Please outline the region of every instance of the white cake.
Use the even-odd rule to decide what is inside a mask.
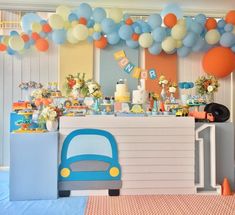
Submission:
[[[116,85],[116,91],[114,95],[115,97],[115,101],[118,102],[130,102],[130,92],[128,90],[127,82],[126,80],[122,81],[124,80],[119,80],[119,81]]]
[[[145,89],[145,80],[143,79],[140,80],[140,85],[139,85],[137,90],[133,90],[132,97],[132,103],[135,104],[145,104],[147,101],[148,95]]]

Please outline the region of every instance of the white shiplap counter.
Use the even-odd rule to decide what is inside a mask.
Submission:
[[[68,134],[74,130],[81,128],[93,128],[106,130],[114,135],[118,145],[119,156],[119,160],[122,170],[122,177],[123,185],[121,191],[121,195],[162,194],[191,194],[195,193],[195,185],[194,178],[195,166],[194,168],[195,158],[195,127],[194,118],[186,117],[125,117],[103,116],[88,116],[84,117],[62,117],[60,120],[60,146]],[[107,194],[107,191],[78,191],[77,195],[95,194]]]

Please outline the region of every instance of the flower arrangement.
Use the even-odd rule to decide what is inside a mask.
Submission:
[[[101,98],[102,96],[101,86],[96,82],[93,80],[88,80],[86,83],[88,90],[88,96],[93,97],[96,99]]]
[[[44,88],[40,88],[42,89],[34,89],[36,90],[32,91],[31,96],[33,100],[45,98],[49,98],[51,95],[50,91]]]
[[[41,113],[39,117],[41,121],[42,120],[47,121],[47,120],[51,121],[55,121],[58,117],[58,114],[55,108],[50,106],[45,107],[43,108]]]
[[[201,95],[208,95],[213,94],[218,91],[219,83],[217,79],[213,76],[202,76],[198,78],[195,83],[196,87],[196,92]]]
[[[34,82],[35,81],[32,81],[28,82],[24,82],[20,83],[19,88],[21,88],[23,90],[28,90],[29,88],[36,89],[42,88],[44,86],[40,83]]]

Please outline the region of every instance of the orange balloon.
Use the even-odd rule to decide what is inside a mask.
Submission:
[[[32,39],[36,41],[39,39],[40,39],[40,35],[38,33],[34,32],[31,34]]]
[[[170,28],[171,28],[175,25],[177,24],[177,18],[175,14],[171,13],[167,14],[164,18],[164,20],[163,20],[165,25]]]
[[[47,40],[42,38],[41,38],[37,40],[35,44],[36,47],[38,51],[40,51],[44,52],[48,50],[49,46],[49,44]]]
[[[49,106],[50,102],[49,99],[44,99],[46,98],[42,99],[42,101],[43,105],[48,106]]]
[[[0,43],[0,51],[5,51],[7,48],[8,47],[4,44]]]
[[[79,18],[79,22],[78,20],[79,24],[81,24],[86,25],[87,23],[87,19],[83,17]]]
[[[35,104],[37,107],[41,105],[41,99],[36,99],[35,102]]]
[[[136,33],[133,33],[132,36],[132,40],[137,41],[138,41],[139,37],[140,36]]]
[[[99,40],[95,40],[95,44],[94,42],[96,48],[104,49],[107,45],[107,41],[106,37],[102,36]]]
[[[221,46],[210,49],[206,54],[205,54],[202,61],[202,65],[205,72],[218,78],[222,78],[225,77],[231,73],[235,68],[235,55],[230,48],[226,48]]]
[[[235,25],[235,10],[232,10],[228,12],[225,18],[225,20],[227,23]]]
[[[27,34],[23,34],[22,36],[21,34],[21,38],[25,41],[23,42],[28,42],[30,39],[28,35]]]
[[[42,27],[43,32],[48,33],[52,31],[52,29],[50,25],[48,24],[44,24]]]
[[[206,20],[205,27],[206,27],[208,31],[212,29],[216,29],[217,27],[217,23],[215,19],[213,18],[209,18]]]
[[[127,18],[129,19],[126,19],[126,24],[128,25],[132,25],[133,24],[133,20],[131,18]]]

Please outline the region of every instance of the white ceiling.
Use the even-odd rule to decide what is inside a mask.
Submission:
[[[163,0],[4,0],[0,0],[0,9],[18,9],[27,10],[50,11],[55,11],[56,6],[64,4],[65,5],[77,6],[82,2],[90,3],[94,7],[100,6],[105,8],[118,7],[128,12],[136,13],[141,14],[145,14],[157,12],[161,11],[167,4],[171,3],[175,3],[179,4],[186,15],[200,13],[204,13],[211,16],[222,16],[228,11],[235,8],[235,0],[174,0],[167,0],[169,1]]]

